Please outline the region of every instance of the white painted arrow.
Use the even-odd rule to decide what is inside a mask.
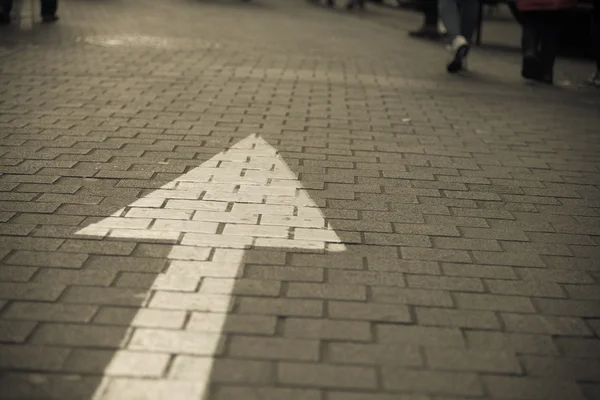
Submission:
[[[295,175],[273,147],[256,135],[251,135],[198,167],[99,222],[80,230],[78,234],[88,236],[174,242],[170,255],[168,269],[157,277],[144,304],[133,321],[136,326],[152,326],[147,328],[136,327],[124,350],[117,352],[105,370],[105,378],[93,397],[101,400],[167,399],[201,399],[205,396],[214,356],[221,351],[223,327],[232,305],[232,294],[237,278],[241,276],[245,248],[282,248],[287,250],[344,251],[345,247],[338,236],[327,223],[321,211],[310,198]],[[171,354],[175,360],[166,379],[161,376]],[[188,325],[184,330],[177,330],[181,323],[191,315]],[[124,378],[124,376],[161,378],[153,380]],[[135,321],[152,321],[151,324],[139,324]]]

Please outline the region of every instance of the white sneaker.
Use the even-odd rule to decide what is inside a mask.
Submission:
[[[453,57],[451,61],[447,64],[447,71],[450,73],[454,73],[459,71],[464,68],[464,60],[468,54],[469,50],[469,44],[467,40],[462,36],[457,36],[452,43],[451,49],[453,53]]]
[[[441,19],[439,20],[438,21],[438,31],[443,35],[447,33],[447,30],[444,24]]]

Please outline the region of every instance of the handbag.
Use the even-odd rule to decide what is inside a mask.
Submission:
[[[573,8],[577,5],[577,0],[517,0],[516,2],[517,8],[521,11],[532,11],[555,10],[564,10],[568,9]]]

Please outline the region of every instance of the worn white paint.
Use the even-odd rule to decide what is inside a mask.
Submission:
[[[132,322],[132,336],[125,339],[124,350],[117,352],[105,372],[106,377],[94,397],[103,400],[201,399],[205,395],[214,356],[221,351],[223,328],[231,308],[232,292],[241,273],[246,248],[279,248],[298,251],[344,251],[345,247],[296,177],[273,147],[256,135],[251,135],[198,167],[104,219],[77,232],[86,236],[158,241],[164,241],[174,244],[169,256],[169,266],[165,273],[158,276],[144,304]],[[257,323],[267,321],[264,316],[246,316],[241,318],[256,319]],[[170,365],[168,356],[175,356],[174,362]],[[185,327],[186,315],[192,315]]]

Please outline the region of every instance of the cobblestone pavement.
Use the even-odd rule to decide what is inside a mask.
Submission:
[[[441,45],[407,39],[406,30],[418,24],[417,16],[377,7],[351,14],[293,0],[256,0],[246,3],[229,0],[62,0],[59,24],[40,25],[35,2],[25,2],[21,18],[0,31],[0,399],[414,400],[516,399],[527,400],[592,400],[600,398],[600,97],[598,92],[575,85],[553,88],[525,84],[519,79],[518,55],[475,49],[468,74],[447,77]],[[587,67],[579,62],[561,61],[560,77],[577,80]]]

